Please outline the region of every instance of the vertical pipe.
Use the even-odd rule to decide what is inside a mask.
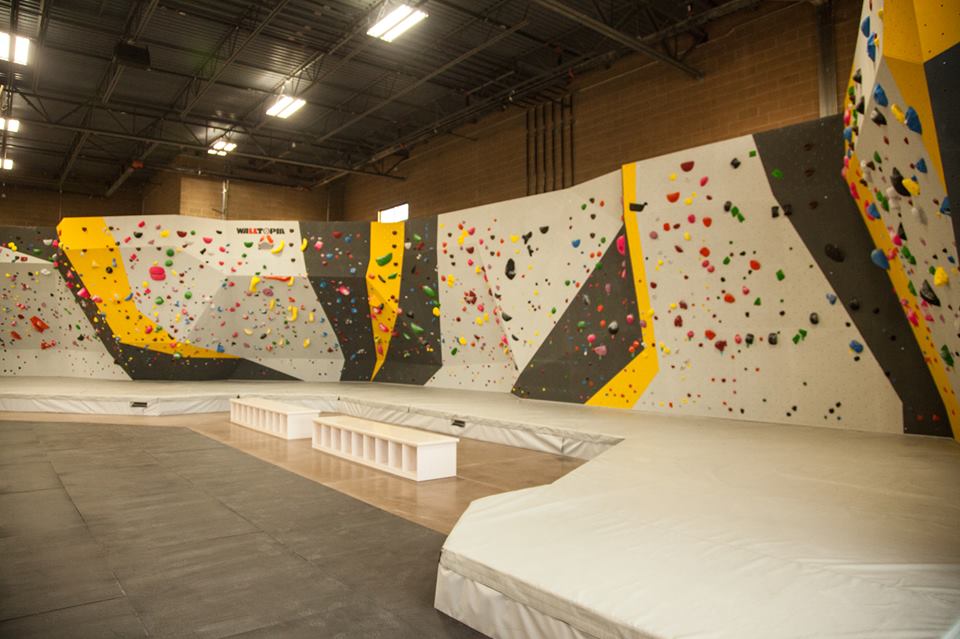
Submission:
[[[221,219],[227,219],[228,194],[229,192],[229,179],[224,179],[222,182],[221,214]]]
[[[541,172],[543,179],[543,186],[540,192],[543,193],[547,191],[547,132],[546,121],[547,113],[545,104],[540,104],[541,116],[541,126],[540,133],[543,152],[541,155]]]
[[[576,124],[574,95],[572,93],[569,98],[569,103],[570,121],[569,125],[570,129],[570,155],[571,177],[571,185],[576,184],[575,161],[576,157],[575,148],[575,124]]]
[[[819,110],[820,118],[838,113],[836,57],[833,24],[832,0],[822,0],[816,7],[818,51],[818,78]]]
[[[540,114],[539,105],[534,106],[534,194],[540,193],[540,178],[539,174],[540,160],[540,135],[539,130]]]
[[[526,139],[525,144],[526,166],[526,195],[532,195],[531,183],[532,185],[531,156],[532,135],[531,126],[531,121],[532,117],[531,110],[528,108],[525,115],[526,123]]]
[[[557,124],[557,105],[556,101],[551,100],[550,104],[551,118],[551,127],[550,131],[551,137],[551,190],[558,190],[557,168],[558,163]]]

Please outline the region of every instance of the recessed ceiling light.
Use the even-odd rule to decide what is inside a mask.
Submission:
[[[1,164],[3,170],[12,170],[14,165],[13,160],[9,158],[4,158],[2,161],[2,166]]]
[[[3,118],[0,118],[0,130],[6,130],[12,133],[17,133],[20,129],[20,121],[16,119],[11,119],[7,120]]]
[[[396,8],[381,19],[368,30],[367,34],[373,37],[379,38],[387,42],[391,42],[429,15],[424,12],[404,4]]]
[[[298,110],[305,105],[305,100],[286,95],[280,95],[272,106],[266,111],[266,115],[285,119],[289,117]]]

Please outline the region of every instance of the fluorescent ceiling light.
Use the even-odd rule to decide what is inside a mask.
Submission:
[[[6,130],[12,133],[17,133],[20,129],[20,121],[15,119],[11,119],[7,120],[3,118],[0,118],[0,130]]]
[[[276,101],[266,112],[267,115],[283,119],[287,118],[305,105],[305,100],[285,95],[280,95]]]
[[[27,65],[29,58],[30,40],[22,36],[15,36],[13,49],[14,63],[22,65]],[[0,32],[0,60],[5,61],[9,61],[10,57],[11,41],[10,33]]]
[[[398,37],[411,28],[429,16],[427,14],[421,11],[417,10],[408,17],[402,22],[382,36],[381,39],[387,42],[392,42]]]
[[[13,160],[9,158],[4,158],[2,161],[2,169],[5,170],[12,170],[13,168]]]
[[[427,17],[426,13],[404,4],[399,6],[384,17],[368,30],[366,34],[378,38],[390,43],[403,33]]]
[[[215,142],[208,150],[208,154],[220,156],[224,156],[233,151],[238,146],[234,143],[230,142],[222,138]]]

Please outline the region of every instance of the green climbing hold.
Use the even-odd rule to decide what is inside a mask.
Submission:
[[[757,151],[755,150],[751,150],[748,155],[750,156],[748,157],[756,157],[757,155]]]
[[[773,177],[776,179],[782,179],[784,174],[783,173],[780,169],[776,168],[771,171],[772,178]]]
[[[782,281],[785,279],[785,275],[782,269],[776,272],[776,276],[778,281]]]
[[[413,238],[414,241],[419,243],[420,242],[422,241],[422,237],[418,234],[414,233]]]
[[[422,290],[429,298],[436,299],[437,295],[436,291],[427,285],[423,285]]]
[[[557,310],[556,307],[552,307],[550,313],[552,314],[556,314]]]
[[[161,305],[164,303],[164,299],[162,296],[158,296],[157,298],[156,296],[155,303],[157,305]]]
[[[168,248],[166,252],[166,255],[170,257],[174,256],[175,254],[175,252],[173,248]]]
[[[908,289],[911,295],[915,297],[917,296],[917,293],[914,285],[912,281],[908,281]]]
[[[424,332],[423,328],[416,324],[411,322],[410,324],[410,328],[412,332],[416,335],[420,335]]]
[[[586,210],[587,206],[587,204],[585,203],[581,205],[581,210]]]
[[[458,348],[457,347],[453,347],[451,350],[451,355],[455,356],[458,352]]]
[[[397,278],[398,277],[398,273],[393,273],[387,276],[388,281],[389,280],[392,280]]]
[[[581,320],[577,322],[577,327],[578,329],[582,329],[585,328],[586,324],[587,323],[583,320]]]
[[[944,361],[947,366],[952,367],[954,366],[954,360],[950,351],[946,344],[941,346],[940,353],[941,357]]]
[[[192,292],[188,291],[187,290],[184,294],[185,299],[189,300],[190,299],[193,297]]]
[[[173,265],[173,261],[169,259],[164,262],[164,263],[166,267],[172,267]]]
[[[882,163],[882,159],[878,151],[874,152],[873,160],[878,164]]]
[[[731,258],[728,256],[726,256],[723,261],[722,263],[725,265],[729,265],[731,261]]]
[[[243,243],[246,248],[251,248],[253,245],[253,241],[246,241]]]
[[[912,265],[916,265],[916,258],[912,254],[908,247],[904,246],[901,249],[901,256],[905,259]]]
[[[762,302],[760,297],[758,297],[754,300],[753,304],[756,306],[761,306]]]
[[[571,282],[571,280],[565,280],[565,284],[566,286],[570,286]]]
[[[378,265],[382,267],[388,264],[393,258],[392,251],[386,254],[379,257],[375,260]]]

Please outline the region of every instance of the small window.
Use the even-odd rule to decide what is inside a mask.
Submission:
[[[382,223],[402,222],[409,218],[409,207],[408,203],[403,203],[396,206],[378,211],[378,221]]]

